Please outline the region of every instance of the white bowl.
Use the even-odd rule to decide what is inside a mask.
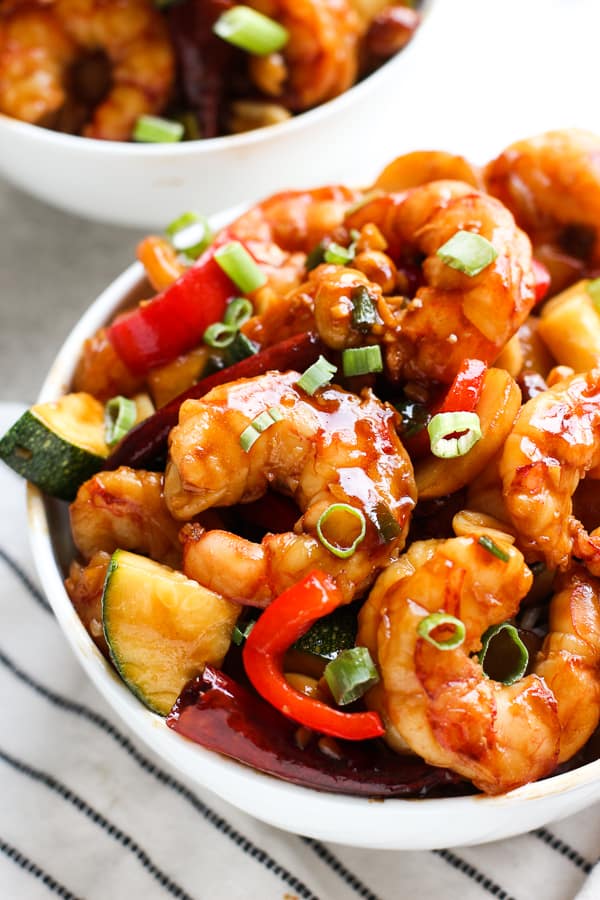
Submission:
[[[160,228],[187,209],[194,208],[208,215],[242,202],[250,203],[280,187],[293,188],[325,183],[355,181],[364,156],[365,135],[377,135],[392,114],[397,92],[412,84],[411,73],[431,25],[431,9],[437,5],[433,0],[425,0],[422,7],[423,21],[409,45],[362,82],[331,101],[280,124],[238,135],[178,144],[149,145],[103,141],[62,134],[0,115],[0,173],[20,188],[55,206],[91,219],[144,228]]]
[[[163,759],[190,778],[251,815],[283,829],[320,839],[368,848],[423,849],[483,843],[521,833],[574,813],[600,798],[600,760],[497,797],[478,796],[417,800],[387,799],[383,802],[322,792],[293,785],[264,774],[202,748],[170,730],[163,719],[147,710],[132,694],[97,649],[77,616],[63,585],[64,569],[72,549],[65,505],[45,499],[37,489],[29,485],[28,504],[31,543],[40,581],[62,628],[81,664],[101,693],[132,731]],[[56,358],[42,388],[39,401],[54,400],[68,390],[83,341],[109,320],[122,305],[147,294],[142,266],[133,264],[102,293],[73,329]]]

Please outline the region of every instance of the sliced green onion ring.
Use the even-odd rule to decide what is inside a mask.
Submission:
[[[204,343],[213,348],[224,348],[229,346],[235,339],[237,330],[222,322],[217,322],[208,326],[204,333],[203,337]]]
[[[417,627],[417,631],[418,635],[440,650],[452,650],[461,646],[465,639],[466,635],[466,629],[464,623],[459,619],[447,613],[438,612],[429,615],[421,620]],[[436,640],[430,633],[441,626],[451,626],[455,629],[453,635],[441,641]]]
[[[197,259],[212,241],[213,235],[207,219],[196,212],[191,211],[183,214],[167,226],[165,231],[175,249],[191,259]]]
[[[362,285],[354,289],[351,296],[352,308],[352,325],[359,331],[363,333],[368,333],[374,325],[382,325],[383,321],[380,316],[377,307],[366,286]]]
[[[466,455],[482,437],[481,426],[479,416],[473,412],[448,412],[439,413],[432,417],[427,426],[428,433],[430,438],[431,451],[436,457],[448,459]]]
[[[244,429],[240,435],[240,445],[245,452],[248,452],[260,436],[260,432],[254,428],[253,424],[250,424]]]
[[[324,249],[324,261],[331,264],[346,265],[354,259],[355,253],[355,248],[353,243],[347,248],[334,242],[332,242]]]
[[[491,242],[478,233],[460,230],[437,250],[437,256],[447,265],[471,277],[476,276],[491,264],[496,258],[498,254]]]
[[[337,371],[337,367],[320,355],[316,362],[311,365],[301,376],[295,384],[311,396],[315,394],[316,391],[330,382]]]
[[[238,5],[224,12],[213,25],[213,32],[224,40],[252,54],[261,56],[276,52],[282,49],[289,40],[289,32],[282,25],[270,18],[247,6]]]
[[[369,651],[366,647],[359,646],[343,650],[325,667],[324,676],[328,686],[337,704],[341,706],[351,703],[362,696],[373,686],[379,682],[379,675]]]
[[[508,553],[507,553],[500,547],[487,535],[481,535],[478,540],[478,543],[490,553],[500,560],[506,563],[510,558]]]
[[[121,395],[119,395],[108,400],[105,406],[105,441],[108,446],[112,446],[121,440],[131,429],[135,423],[137,418],[137,408],[134,401]]]
[[[522,678],[526,671],[529,661],[529,653],[524,643],[521,639],[515,626],[506,622],[488,628],[482,637],[482,648],[479,654],[479,662],[487,676],[506,685],[510,685]],[[510,671],[500,677],[493,678],[489,671],[486,671],[486,659],[490,650],[490,643],[504,639],[504,651],[501,658],[501,663],[505,664],[507,653],[511,654],[512,665]]]
[[[285,416],[279,407],[271,407],[270,409],[259,414],[242,432],[240,436],[240,445],[245,452],[248,452],[261,434],[278,421],[279,421]]]
[[[354,553],[359,545],[364,539],[366,535],[366,520],[362,511],[348,504],[342,503],[333,503],[320,515],[316,528],[318,537],[320,541],[327,550],[339,558],[344,559],[351,557]],[[329,518],[337,513],[345,513],[353,518],[360,524],[360,530],[350,545],[343,546],[338,543],[332,543],[325,535],[323,530]]]
[[[306,257],[305,266],[306,271],[310,271],[325,261],[325,252],[327,244],[323,242],[320,242],[310,250]]]
[[[265,284],[267,280],[266,276],[243,245],[237,241],[231,241],[215,251],[214,257],[217,263],[243,293],[251,293]]]
[[[381,500],[376,506],[371,517],[381,539],[384,543],[388,543],[400,535],[402,530],[400,525],[388,505]]]
[[[344,349],[342,356],[342,360],[343,374],[348,377],[381,372],[383,371],[383,364],[380,345],[370,345],[364,347]]]
[[[251,340],[242,333],[238,331],[234,330],[234,337],[231,343],[227,346],[226,353],[228,366],[240,361],[253,355],[258,352],[259,345]]]
[[[586,286],[587,292],[591,298],[594,307],[596,312],[600,313],[600,278],[596,278],[589,281]]]
[[[223,318],[225,324],[238,330],[244,323],[250,319],[254,312],[252,304],[247,298],[235,298],[228,305]]]
[[[241,646],[248,637],[253,628],[256,623],[256,620],[249,620],[246,624],[241,627],[235,625],[232,630],[231,638],[233,643],[237,646]]]
[[[171,143],[181,141],[184,133],[184,127],[182,123],[154,116],[144,115],[138,118],[135,124],[132,135],[134,141],[148,143]]]

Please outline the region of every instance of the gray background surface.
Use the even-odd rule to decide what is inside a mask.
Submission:
[[[34,400],[46,372],[60,345],[77,319],[103,288],[135,258],[135,246],[141,234],[136,231],[91,223],[56,210],[24,194],[0,179],[0,401],[17,401],[29,404]]]

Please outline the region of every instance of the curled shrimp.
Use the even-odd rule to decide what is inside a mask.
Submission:
[[[532,398],[520,410],[511,433],[506,440],[499,464],[504,504],[519,537],[520,544],[529,560],[544,560],[549,568],[567,569],[574,554],[584,560],[594,575],[600,575],[600,538],[588,534],[583,525],[573,515],[573,495],[581,479],[600,463],[600,370],[596,369],[586,373],[574,375]]]
[[[161,112],[170,96],[174,77],[174,57],[164,19],[149,0],[65,0],[54,0],[43,8],[23,6],[0,18],[0,111],[29,122],[45,124],[69,102],[68,83],[73,64],[98,51],[105,54],[110,65],[111,87],[92,113],[82,132],[85,136],[110,140],[129,140],[136,120],[144,114]]]
[[[355,82],[358,71],[358,43],[362,28],[360,19],[348,0],[251,0],[250,5],[262,13],[277,20],[287,29],[289,37],[280,57],[255,57],[250,62],[250,77],[259,87],[280,99],[283,105],[294,111],[302,111],[341,94]]]
[[[537,256],[551,270],[553,290],[562,289],[600,262],[600,137],[577,128],[546,133],[512,144],[487,166],[484,176],[488,191],[499,198],[513,213],[518,223],[530,236]]]
[[[500,545],[508,560],[498,559],[478,543],[477,537],[459,537],[440,542],[421,554],[424,561],[415,568],[407,565],[395,581],[384,572],[381,589],[378,581],[360,618],[358,641],[362,641],[363,622],[368,611],[377,624],[377,651],[385,694],[386,713],[396,733],[410,749],[431,764],[451,768],[488,793],[500,793],[549,774],[558,762],[560,741],[560,724],[556,697],[540,674],[531,674],[508,686],[487,678],[474,655],[481,649],[481,637],[488,627],[513,617],[533,578],[520,552],[508,542]],[[418,635],[418,626],[423,619],[441,610],[461,619],[465,627],[465,640],[457,649],[441,650]],[[374,627],[371,621],[366,640]]]
[[[349,228],[361,228],[374,223],[387,241],[390,255],[401,267],[400,258],[412,264],[425,255],[421,270],[425,283],[417,289],[413,299],[395,312],[393,328],[386,328],[384,343],[388,374],[394,379],[431,379],[448,383],[452,380],[465,357],[475,357],[491,363],[528,315],[534,301],[530,243],[525,234],[516,227],[512,215],[497,200],[461,182],[437,181],[397,194],[376,197],[349,213],[344,223]],[[478,233],[491,242],[497,254],[496,259],[477,275],[471,277],[445,264],[437,255],[438,249],[460,230]]]
[[[80,487],[75,500],[70,507],[71,526],[74,543],[85,559],[89,560],[100,551],[110,553],[119,548],[139,552],[167,565],[177,568],[181,565],[181,549],[178,537],[179,525],[170,515],[163,496],[163,475],[156,473],[122,467],[113,471],[102,471],[91,478]]]
[[[316,566],[334,575],[347,601],[369,586],[377,571],[394,559],[402,548],[416,495],[411,464],[395,432],[395,412],[366,390],[360,398],[335,387],[323,388],[312,398],[296,386],[300,376],[295,372],[267,374],[217,387],[200,400],[187,400],[180,409],[179,425],[171,431],[169,456],[165,478],[165,497],[172,516],[184,521],[213,506],[227,506],[252,501],[264,495],[269,486],[292,497],[303,514],[292,532],[266,535],[262,544],[255,544],[227,532],[188,529],[184,555],[184,572],[230,599],[263,605]],[[358,518],[364,522],[364,537],[349,558],[338,558],[318,538],[317,526],[322,514],[333,504],[345,504],[358,511],[358,516],[346,513],[343,528],[354,536]],[[239,437],[258,416],[274,408],[282,414],[244,451]]]

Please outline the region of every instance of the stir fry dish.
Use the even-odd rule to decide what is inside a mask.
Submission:
[[[216,137],[275,124],[336,97],[379,67],[407,44],[420,23],[420,13],[406,0],[251,0],[250,5],[236,5],[230,0],[2,0],[0,7],[0,113],[62,132],[115,141],[172,142]]]
[[[137,697],[182,736],[268,773],[311,787],[368,796],[419,796],[477,791],[496,795],[580,762],[600,717],[600,137],[571,129],[515,143],[482,170],[447,152],[418,152],[399,157],[365,190],[335,186],[276,194],[255,206],[214,235],[201,215],[187,212],[160,236],[147,237],[137,249],[147,275],[145,300],[123,311],[84,343],[70,394],[31,407],[0,441],[0,457],[49,495],[68,501],[75,557],[65,582],[69,596],[91,638]]]

